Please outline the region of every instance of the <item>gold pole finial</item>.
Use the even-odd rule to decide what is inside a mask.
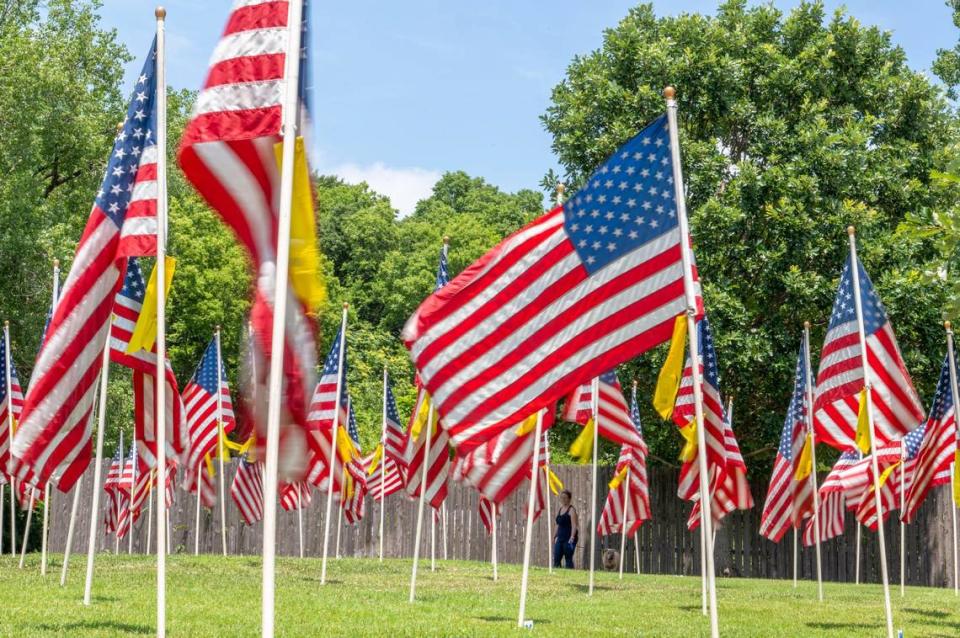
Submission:
[[[450,241],[450,239],[449,235],[444,235],[442,240],[445,245],[448,245]]]
[[[347,302],[343,302],[342,306],[344,310],[347,310],[349,307],[349,303]]]
[[[806,329],[808,329],[812,326],[811,325],[810,321],[804,321],[804,324],[803,324]]]
[[[673,86],[666,86],[663,91],[663,95],[666,99],[671,100],[675,98],[676,91]]]
[[[164,19],[166,16],[166,9],[162,6],[158,6],[155,10],[155,16],[159,19]]]
[[[855,234],[855,228],[852,224],[847,227],[847,231],[848,235],[852,235],[851,236]]]
[[[945,330],[950,331],[952,326],[951,322],[948,320],[946,321],[944,321],[944,326]]]

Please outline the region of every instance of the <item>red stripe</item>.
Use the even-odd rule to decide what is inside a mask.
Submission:
[[[287,26],[288,8],[288,2],[284,0],[279,0],[275,2],[268,2],[236,8],[230,15],[223,34],[225,36],[244,31],[275,27],[283,27]]]
[[[199,143],[210,142],[248,141],[256,138],[271,137],[279,135],[282,123],[282,107],[278,105],[264,108],[206,113],[197,115],[188,123],[183,135],[180,156],[180,163],[192,184],[201,191],[199,177],[183,158],[190,151],[189,147]]]
[[[208,75],[205,88],[215,87],[225,85],[281,80],[284,76],[284,54],[266,54],[227,59],[211,66]]]

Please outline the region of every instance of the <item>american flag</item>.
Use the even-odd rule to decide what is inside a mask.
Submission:
[[[214,475],[209,470],[205,462],[202,459],[200,463],[196,468],[187,468],[185,474],[184,487],[188,493],[196,495],[198,486],[197,483],[199,477],[200,500],[202,506],[208,509],[213,509],[217,502],[216,491],[216,486],[214,480]]]
[[[115,533],[118,528],[122,506],[122,500],[121,485],[124,461],[122,445],[118,445],[111,461],[103,487],[108,499],[104,517],[104,524],[106,533]]]
[[[361,452],[357,423],[353,406],[351,401],[348,413],[348,430],[349,438],[353,446],[353,457],[346,467],[350,479],[346,485],[342,504],[344,515],[348,524],[353,525],[361,520],[365,511],[365,498],[367,491],[367,467],[360,456]]]
[[[372,473],[368,475],[366,483],[371,494],[375,501],[381,501],[381,494],[384,498],[403,490],[404,480],[402,467],[391,457],[387,456],[380,461]],[[364,459],[364,465],[369,468],[372,457],[372,454]]]
[[[290,29],[301,29],[304,25],[287,25],[289,3],[283,0],[268,2],[236,0],[221,40],[213,53],[205,85],[197,97],[192,117],[184,130],[178,158],[186,178],[232,230],[251,258],[257,283],[251,315],[255,335],[254,344],[269,362],[274,307],[279,295],[287,307],[283,368],[284,414],[281,435],[280,476],[299,479],[307,460],[306,435],[310,391],[315,385],[316,349],[314,320],[290,284],[282,291],[275,290],[276,252],[278,231],[280,175],[273,149],[280,142],[283,117],[297,117],[298,113],[283,114],[285,56]],[[257,367],[257,400],[265,402],[269,364]],[[301,54],[301,69],[307,60],[308,37],[303,39]],[[258,418],[259,442],[263,445],[266,424]]]
[[[681,259],[681,237],[676,210],[667,117],[661,116],[607,159],[572,198],[507,238],[422,304],[404,327],[403,337],[426,388],[434,399],[455,447],[474,447],[585,382],[671,338],[674,318],[686,310]]]
[[[118,489],[120,496],[120,512],[116,535],[123,539],[130,530],[132,525],[139,517],[139,510],[132,510],[132,495],[136,480],[137,462],[135,445],[131,445],[130,450],[123,465]]]
[[[818,439],[843,451],[854,447],[859,405],[859,394],[865,387],[852,278],[852,263],[849,257],[844,266],[819,364],[818,383],[814,400],[814,418]],[[870,379],[872,383],[871,397],[873,405],[872,418],[877,439],[874,444],[879,447],[900,439],[924,419],[923,409],[903,360],[888,316],[862,264],[858,261],[856,265],[859,273],[860,293]]]
[[[918,509],[932,488],[941,485],[950,483],[952,479],[950,468],[955,459],[957,430],[954,412],[954,399],[950,381],[949,360],[945,358],[926,425],[926,434],[918,451],[915,466],[905,498],[905,506],[901,514],[901,519],[908,523],[912,522]]]
[[[724,468],[727,462],[727,452],[724,439],[724,409],[720,393],[718,363],[711,328],[705,315],[697,324],[698,340],[698,364],[701,371],[703,403],[704,433],[709,476],[714,477]],[[695,420],[695,408],[691,359],[688,355],[677,396],[672,418],[677,426],[683,427]],[[699,461],[695,457],[682,465],[679,482],[678,496],[685,500],[694,500],[699,498]]]
[[[338,331],[325,360],[323,371],[314,391],[309,413],[310,435],[311,446],[308,479],[311,483],[322,490],[326,488],[326,479],[332,475],[334,481],[333,492],[339,496],[342,486],[342,478],[343,466],[335,447],[331,451],[330,446],[331,433],[336,419],[337,427],[345,429],[349,418],[348,413],[349,402],[346,375],[348,365],[345,341],[341,367],[341,332]],[[332,456],[334,469],[331,473],[329,466]],[[338,401],[337,394],[338,379],[340,386],[340,393]]]
[[[501,508],[491,501],[481,496],[478,505],[478,511],[480,519],[486,529],[488,534],[492,534],[493,524],[493,519],[500,516]]]
[[[285,511],[296,511],[299,509],[309,507],[312,502],[312,493],[310,484],[306,480],[293,483],[288,483],[280,486],[278,492],[280,504]]]
[[[141,72],[123,124],[116,137],[104,179],[96,198],[33,373],[33,380],[25,401],[21,426],[13,443],[14,464],[12,470],[18,477],[43,486],[56,472],[59,490],[68,491],[90,463],[90,429],[88,417],[94,401],[95,385],[102,363],[101,354],[106,344],[115,294],[121,283],[125,256],[146,252],[155,252],[155,244],[146,238],[151,200],[155,198],[156,148],[153,144],[156,116],[155,43]]]
[[[0,340],[0,390],[0,474],[6,474],[11,463],[10,452],[10,415],[12,411],[15,431],[23,408],[24,398],[22,390],[8,345],[9,333],[5,328],[4,338]],[[8,379],[6,362],[8,357],[10,361],[10,374]],[[8,395],[8,385],[11,389]]]
[[[241,458],[231,486],[230,493],[242,516],[247,525],[252,525],[263,518],[263,509],[262,463],[249,463],[246,458]]]
[[[806,340],[805,335],[802,339],[796,367],[793,392],[782,431],[761,520],[760,534],[774,542],[779,542],[790,527],[799,527],[803,518],[813,515],[813,468],[809,476],[800,480],[795,478],[803,448],[808,438],[807,414],[807,399],[808,383],[805,364]]]
[[[386,405],[385,418],[384,447],[383,452],[385,457],[392,458],[396,463],[403,464],[406,444],[406,437],[401,424],[393,391],[388,377],[386,377],[386,396],[385,401]]]
[[[746,473],[746,467],[732,428],[732,417],[731,410],[725,410],[723,435],[725,455],[725,464],[714,467],[710,488],[711,512],[714,529],[725,516],[735,510],[747,510],[753,508],[754,503]],[[700,522],[700,500],[694,503],[688,522],[688,530],[696,529]]]
[[[184,389],[183,398],[185,406],[190,440],[190,449],[187,461],[187,468],[192,471],[199,466],[204,456],[217,450],[218,444],[218,394],[220,399],[221,413],[224,434],[232,432],[236,426],[232,402],[225,367],[221,359],[218,372],[218,340],[215,335],[207,347],[193,376]]]
[[[411,498],[419,498],[423,481],[423,469],[425,458],[427,462],[427,479],[425,485],[425,499],[435,509],[439,509],[447,495],[450,469],[449,437],[446,430],[439,426],[436,412],[425,389],[420,387],[417,403],[411,416],[407,431],[407,446],[405,454],[406,476],[406,491]],[[427,410],[433,410],[434,414],[430,445],[430,450],[426,451],[427,428],[426,419],[418,437],[414,439],[410,432],[418,415],[425,414]]]
[[[892,511],[900,508],[901,488],[905,497],[911,486],[910,481],[916,468],[918,455],[928,430],[928,423],[925,422],[903,437],[901,441],[890,447],[895,448],[886,454],[878,453],[878,468],[882,475],[889,469],[887,479],[882,482],[880,490],[883,519],[885,522]],[[870,483],[864,491],[856,513],[857,519],[871,530],[876,531],[878,519],[874,494],[872,467],[868,471]]]
[[[617,474],[629,467],[629,473],[614,487],[610,489],[600,516],[597,528],[598,535],[603,536],[619,533],[634,534],[645,520],[651,519],[645,463],[642,453],[638,447],[622,446],[617,465]],[[627,504],[629,495],[629,509]]]
[[[844,518],[848,502],[852,502],[855,508],[868,482],[867,468],[870,459],[861,459],[859,453],[854,451],[847,451],[842,453],[821,485],[819,491],[820,509],[818,515],[820,526],[820,538],[822,542],[843,534],[844,526]],[[803,536],[804,546],[811,546],[815,543],[814,518],[809,518]]]
[[[640,446],[641,440],[633,422],[615,371],[610,369],[599,376],[598,404],[599,424],[597,434],[617,444],[632,446]],[[568,395],[563,416],[563,420],[584,425],[592,418],[592,384],[588,382],[581,385]]]

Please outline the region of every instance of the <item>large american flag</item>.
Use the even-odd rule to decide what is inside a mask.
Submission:
[[[704,430],[709,477],[713,477],[727,465],[727,452],[724,442],[724,409],[721,396],[718,363],[712,333],[708,319],[705,315],[697,324],[698,342],[698,362],[702,383]],[[688,355],[675,402],[672,419],[677,426],[684,427],[695,420],[695,410],[692,362]],[[685,500],[694,500],[699,498],[699,462],[695,457],[682,465],[679,481],[678,496]]]
[[[8,342],[9,336],[9,330],[5,327],[4,338],[0,340],[0,390],[0,475],[8,473],[8,468],[11,464],[10,451],[10,416],[12,412],[15,430],[22,413],[24,398],[22,390],[13,361]],[[8,357],[10,362],[8,379],[6,362]]]
[[[247,525],[252,525],[263,518],[263,506],[262,463],[249,463],[245,457],[240,459],[239,464],[232,483],[230,493],[242,516]]]
[[[598,391],[598,399],[599,425],[597,434],[617,444],[631,446],[640,446],[641,439],[632,420],[620,383],[614,370],[609,370],[599,376]],[[567,396],[563,419],[567,421],[586,425],[589,420],[593,418],[592,409],[592,384],[588,382],[579,386]]]
[[[950,483],[952,479],[951,466],[955,459],[957,431],[954,413],[954,400],[950,378],[948,357],[943,363],[935,394],[926,423],[926,434],[918,451],[915,467],[909,484],[901,517],[907,523],[912,522],[919,507],[933,487]]]
[[[90,462],[91,430],[89,417],[95,397],[95,386],[102,364],[101,354],[107,342],[115,295],[123,280],[124,256],[156,253],[155,240],[148,239],[151,226],[150,211],[155,209],[157,160],[155,147],[156,103],[155,42],[142,69],[124,121],[116,136],[104,179],[96,197],[32,375],[33,381],[25,400],[22,421],[13,444],[14,474],[42,486],[55,474],[59,475],[58,488],[68,492]]]
[[[813,407],[817,439],[842,450],[854,448],[859,404],[859,394],[865,387],[852,278],[852,256],[844,265],[820,361]],[[858,259],[859,284],[870,379],[872,383],[872,416],[878,447],[900,439],[924,419],[923,409],[903,360],[888,316],[864,268]]]
[[[807,400],[808,382],[805,363],[806,341],[805,335],[802,339],[796,367],[793,392],[782,431],[761,520],[760,534],[774,542],[779,542],[790,527],[799,527],[803,518],[813,514],[813,474],[816,470],[812,467],[810,475],[800,480],[795,479],[803,447],[808,438],[807,414]]]
[[[406,325],[402,334],[426,388],[433,396],[454,446],[473,447],[563,396],[573,388],[671,338],[674,318],[686,310],[681,257],[681,236],[677,218],[667,117],[661,116],[610,156],[573,197],[501,242],[442,289],[424,301]]]
[[[220,399],[220,408],[224,433],[228,434],[234,430],[236,425],[231,396],[224,364],[221,359],[218,372],[218,339],[215,335],[209,343],[193,376],[184,389],[183,395],[189,432],[190,446],[186,464],[188,477],[199,466],[206,455],[217,450],[218,444],[218,394]]]
[[[302,478],[307,459],[306,427],[311,389],[315,386],[316,349],[314,320],[289,283],[283,291],[275,290],[280,174],[274,152],[275,145],[280,142],[283,118],[297,117],[298,113],[283,113],[285,57],[290,29],[301,29],[302,25],[287,25],[289,2],[236,0],[221,40],[213,52],[205,85],[197,97],[192,117],[184,130],[178,158],[185,176],[232,230],[251,258],[256,286],[251,318],[255,334],[254,345],[269,362],[274,308],[278,295],[287,306],[283,360],[283,409],[281,438],[280,475],[290,479]],[[265,402],[269,364],[257,368],[257,399]],[[266,424],[258,418],[259,441],[262,448]],[[305,64],[308,37],[303,39],[301,65]]]
[[[405,463],[404,456],[406,444],[406,436],[401,425],[394,395],[388,376],[386,378],[385,399],[386,408],[384,417],[385,421],[384,444],[383,452],[385,458],[389,457],[399,464]]]

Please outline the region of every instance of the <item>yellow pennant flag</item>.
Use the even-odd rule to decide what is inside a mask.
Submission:
[[[347,463],[354,457],[355,451],[353,442],[345,428],[342,426],[338,426],[337,437],[337,448],[340,458],[343,463]]]
[[[537,412],[528,417],[520,424],[515,432],[517,437],[524,436],[535,430],[537,421]]]
[[[569,453],[581,463],[587,463],[591,458],[593,445],[594,431],[594,422],[592,416],[569,448]]]
[[[431,408],[430,395],[423,390],[422,400],[418,404],[416,417],[410,428],[410,435],[414,441],[418,440],[421,432],[428,420],[429,412]],[[434,426],[436,426],[436,418],[437,414],[434,410]]]
[[[207,453],[204,458],[205,463],[208,474],[212,478],[215,474],[214,465],[210,455],[211,454]]]
[[[897,466],[900,465],[900,461],[897,461],[891,465],[884,470],[881,474],[880,478],[878,482],[880,487],[882,487],[888,479],[890,475]]]
[[[561,480],[546,464],[543,469],[547,477],[549,487],[554,495],[558,495],[563,488],[563,484]]]
[[[157,331],[157,269],[155,264],[148,283],[140,312],[125,353],[131,354],[140,350],[151,351],[155,343]],[[176,265],[175,258],[167,256],[165,260],[165,295],[168,296]]]
[[[354,491],[354,483],[352,475],[344,469],[343,476],[343,494],[344,498],[349,499],[353,497]]]
[[[219,435],[222,446],[222,455],[225,462],[230,460],[231,456],[230,451],[238,451],[242,449],[242,444],[235,443],[228,438],[222,426],[224,424],[220,424],[219,431]]]
[[[858,449],[865,455],[870,453],[869,419],[867,389],[865,388],[860,392],[856,437],[855,441]]]
[[[629,465],[625,465],[618,473],[617,472],[608,484],[609,490],[615,490],[619,488],[623,481],[626,477],[629,469]]]
[[[327,294],[320,272],[320,253],[318,248],[314,206],[314,198],[303,138],[298,136],[295,141],[293,190],[291,216],[289,268],[289,280],[296,296],[302,301],[311,312],[316,312],[325,303]],[[278,167],[282,167],[282,156],[283,146],[282,142],[275,145],[274,149]]]
[[[251,463],[255,461],[254,453],[252,450],[256,450],[256,436],[254,432],[241,446],[238,451],[238,455],[248,454],[247,460]]]
[[[370,466],[367,472],[368,475],[372,475],[375,471],[378,466],[381,459],[383,455],[383,444],[378,444],[375,450],[371,459]]]
[[[653,398],[653,405],[657,411],[665,420],[671,417],[674,407],[683,372],[685,343],[686,345],[687,319],[685,315],[676,316],[669,352],[659,374]]]
[[[960,449],[955,452],[954,474],[953,479],[953,495],[954,501],[960,508]]]
[[[679,459],[684,462],[689,462],[695,459],[698,451],[697,430],[696,420],[695,419],[679,429],[680,433],[685,440],[685,444],[680,453]]]
[[[794,476],[794,481],[801,481],[810,476],[812,469],[812,437],[808,434],[806,437],[800,456],[798,460]]]

